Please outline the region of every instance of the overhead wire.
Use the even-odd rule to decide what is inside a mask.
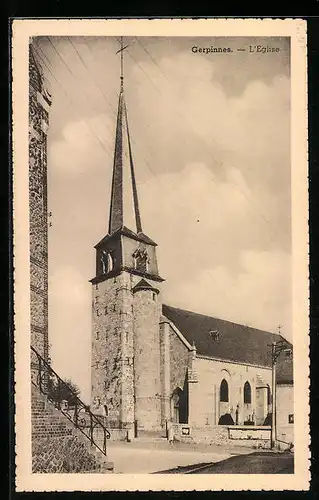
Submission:
[[[53,48],[55,52],[74,80],[77,80],[76,77],[65,60],[62,56],[60,52],[50,38],[50,37],[47,36],[46,39],[47,38]],[[100,114],[100,110],[91,105],[92,108],[97,115]],[[100,138],[99,141],[102,146],[102,142]],[[88,95],[86,91],[85,93],[87,95]],[[111,147],[110,143],[109,146]],[[103,148],[105,149],[104,145]],[[90,103],[90,98],[89,101]]]
[[[56,77],[45,60],[46,56],[41,47],[35,46],[35,50],[39,58],[44,65],[51,76],[54,80],[60,87],[64,95],[66,96],[69,106],[72,101],[69,94],[65,89],[63,85],[60,80]],[[75,113],[83,122],[88,129],[90,133],[94,136],[96,140],[107,154],[112,158],[111,152],[106,148],[102,141],[96,133],[89,124],[87,120],[83,120],[83,116],[78,111],[76,106],[72,105],[72,109]],[[42,52],[43,56],[40,55],[39,50]]]
[[[112,105],[104,92],[96,80],[93,76],[91,71],[90,70],[83,57],[75,46],[70,37],[67,37],[67,38],[69,42],[72,46],[74,50],[77,54],[80,60],[87,72],[90,76],[92,81],[96,85],[100,92],[100,93],[110,109],[113,116],[116,117],[116,110]],[[156,178],[157,181],[159,182],[158,178],[150,166],[148,160],[144,157],[143,161],[146,165],[150,171]],[[86,47],[88,48],[92,55],[95,61],[95,57],[89,44],[85,43]],[[133,137],[131,140],[132,144],[136,144],[136,142]],[[146,144],[147,149],[149,149],[147,145]]]
[[[68,36],[69,44],[70,42],[78,56],[81,63],[85,69],[90,75],[93,82],[108,105],[113,115],[116,113],[106,96],[92,75],[89,68],[85,62],[82,55],[78,51]],[[255,205],[243,190],[239,187],[237,183],[232,182],[232,184],[241,194],[266,224],[270,224],[269,220],[258,210],[257,211]],[[136,60],[129,51],[125,51],[133,61],[134,63],[159,93],[161,93],[161,91],[152,79]],[[149,59],[165,77],[168,82],[170,78],[163,72],[150,53],[139,40],[135,37],[141,47],[147,55]],[[51,40],[47,37],[52,46],[64,65],[68,70],[72,77],[76,79],[76,78],[69,66],[63,58],[56,47]],[[151,166],[144,156],[143,161],[159,184],[162,185],[160,180],[151,167]],[[100,138],[95,134],[85,121],[90,130],[103,148],[108,154],[112,158],[110,151],[106,149]],[[88,47],[92,54],[92,49],[88,44],[84,44]],[[177,110],[176,113],[181,119],[182,117]],[[50,70],[50,72],[53,78],[58,81],[54,76]],[[212,175],[213,182],[216,183],[216,182]],[[58,82],[62,88],[63,88],[62,84]],[[132,140],[133,144],[136,141]]]

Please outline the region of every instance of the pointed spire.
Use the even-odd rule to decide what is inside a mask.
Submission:
[[[123,48],[123,41],[121,37],[121,47],[118,52],[121,58],[120,89],[118,105],[114,157],[112,187],[109,223],[109,234],[113,233],[124,226],[137,233],[142,232],[141,220],[140,215],[132,151],[128,123],[127,112],[124,95],[124,87],[123,52],[127,46]]]

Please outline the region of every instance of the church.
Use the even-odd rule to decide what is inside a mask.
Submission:
[[[291,355],[291,344],[280,335],[170,306],[163,302],[161,287],[164,280],[158,267],[156,251],[158,245],[143,231],[129,128],[122,72],[118,105],[108,231],[95,246],[96,272],[92,280],[92,352],[91,373],[92,395],[91,407],[93,412],[103,415],[109,429],[125,431],[135,438],[145,431],[164,436],[170,428],[174,439],[210,439],[213,443],[222,440],[221,429],[227,429],[229,439],[230,430],[248,439],[255,437],[254,431],[259,431],[258,438],[269,440],[274,404],[276,400],[277,439],[287,443],[293,443],[293,371]],[[272,349],[274,345],[284,346],[278,357],[275,370]]]

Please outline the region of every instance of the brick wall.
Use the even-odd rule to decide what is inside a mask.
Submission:
[[[32,386],[32,473],[70,473],[85,472],[100,473],[111,472],[112,464],[108,463],[106,457],[97,449],[91,446],[90,441],[57,409],[39,391],[37,387]]]

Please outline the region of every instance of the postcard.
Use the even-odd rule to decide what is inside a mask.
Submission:
[[[107,19],[15,19],[12,26],[14,309],[16,491],[68,491],[309,490],[309,403],[307,77],[306,21],[295,19]]]

